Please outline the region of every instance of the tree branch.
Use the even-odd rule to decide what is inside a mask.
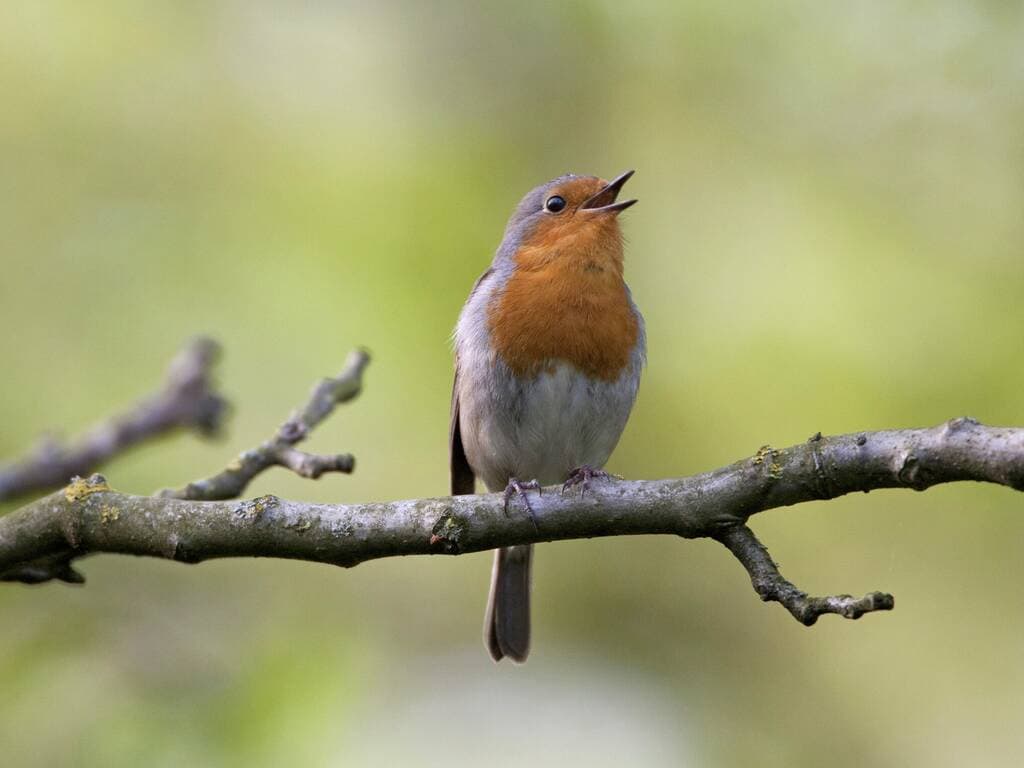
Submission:
[[[813,625],[821,615],[828,613],[837,614],[849,619],[857,619],[865,613],[880,610],[892,610],[895,601],[891,595],[879,592],[872,592],[859,599],[846,595],[819,597],[810,597],[783,577],[766,549],[746,524],[738,524],[727,527],[713,536],[730,550],[747,570],[750,575],[753,587],[762,600],[779,602],[799,621],[807,626]]]
[[[589,537],[640,534],[672,534],[688,538],[707,537],[721,541],[743,563],[762,599],[780,601],[801,623],[812,624],[823,612],[854,618],[870,611],[892,609],[892,597],[876,592],[858,600],[845,596],[810,598],[782,577],[770,557],[745,524],[752,515],[773,508],[880,488],[924,489],[940,483],[967,480],[995,483],[1024,491],[1024,429],[987,427],[965,417],[928,429],[897,430],[823,437],[819,433],[806,442],[780,451],[764,445],[754,456],[725,467],[685,478],[653,481],[594,481],[586,494],[560,494],[555,486],[532,500],[537,527],[518,503],[505,515],[502,493],[351,505],[309,504],[265,496],[248,501],[210,502],[124,495],[111,490],[101,476],[75,481],[68,487],[0,518],[0,578],[13,581],[82,580],[70,563],[86,554],[103,552],[152,556],[192,563],[214,558],[246,556],[290,558],[349,566],[377,558],[405,555],[470,553],[502,546]]]
[[[339,377],[322,379],[314,388],[307,403],[282,424],[274,437],[255,448],[242,453],[221,472],[208,478],[192,482],[180,489],[164,489],[159,495],[165,498],[214,501],[235,498],[241,495],[254,477],[272,466],[283,466],[305,478],[316,479],[326,472],[352,473],[356,461],[351,454],[325,455],[310,454],[295,449],[294,445],[304,440],[313,429],[333,412],[335,406],[355,398],[362,389],[362,375],[370,359],[366,350],[354,350],[349,356]]]
[[[61,487],[72,476],[92,472],[114,456],[142,442],[181,428],[193,429],[204,437],[218,433],[227,409],[226,401],[214,390],[211,371],[219,355],[219,346],[210,339],[198,338],[191,341],[178,353],[169,366],[164,386],[160,392],[139,402],[129,411],[111,418],[93,427],[75,443],[65,446],[50,438],[45,440],[28,456],[0,468],[0,501],[31,492]]]

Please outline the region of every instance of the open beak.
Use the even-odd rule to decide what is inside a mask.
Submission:
[[[600,190],[582,204],[581,209],[597,213],[612,213],[616,214],[628,208],[637,202],[636,198],[619,202],[615,202],[621,189],[635,171],[629,170],[607,184]]]

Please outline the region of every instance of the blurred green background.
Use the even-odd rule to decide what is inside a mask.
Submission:
[[[374,351],[366,392],[317,431],[310,449],[356,453],[357,473],[310,482],[273,470],[249,491],[332,502],[443,495],[451,361],[448,336],[471,284],[489,261],[510,210],[529,187],[569,170],[608,176],[633,167],[626,275],[648,322],[650,362],[634,414],[609,468],[634,479],[686,475],[813,434],[928,425],[965,413],[994,424],[1024,424],[1024,253],[1024,17],[1013,3],[380,3],[6,3],[0,6],[0,359],[4,360],[0,456],[15,456],[49,428],[73,434],[153,388],[184,338],[209,332],[227,348],[219,376],[235,407],[227,439],[211,444],[183,436],[135,451],[104,468],[116,488],[141,494],[208,474],[273,431],[321,375],[336,373],[354,345]],[[893,591],[898,609],[853,623],[827,617],[811,630],[757,599],[740,567],[717,543],[654,537],[547,544],[537,552],[534,653],[526,667],[493,666],[479,641],[490,556],[375,561],[350,571],[282,561],[223,561],[196,566],[110,557],[85,560],[87,587],[0,588],[0,750],[17,766],[352,765],[1015,766],[1024,747],[1021,495],[996,487],[946,486],[925,493],[885,492],[760,514],[753,524],[791,579],[812,592]]]

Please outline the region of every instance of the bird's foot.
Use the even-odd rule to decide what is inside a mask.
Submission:
[[[590,481],[594,479],[605,480],[616,478],[621,480],[618,476],[610,474],[602,470],[591,467],[587,465],[583,465],[571,471],[568,477],[562,487],[562,493],[571,488],[579,485],[581,498],[590,487]]]
[[[506,516],[508,516],[509,508],[509,504],[512,497],[518,495],[527,509],[535,530],[539,531],[538,523],[532,506],[526,492],[528,490],[538,490],[538,495],[542,495],[542,488],[539,482],[535,479],[525,482],[520,482],[517,478],[511,477],[504,491],[504,511]]]

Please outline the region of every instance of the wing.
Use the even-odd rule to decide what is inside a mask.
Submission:
[[[450,473],[452,495],[460,495],[473,494],[475,490],[475,476],[466,456],[461,435],[459,393],[459,370],[458,351],[456,347],[456,360],[451,403],[449,439]],[[474,284],[467,303],[473,296],[488,277],[493,274],[493,268],[488,268],[477,280]]]
[[[449,436],[451,487],[451,495],[463,495],[475,493],[475,476],[466,457],[462,441],[460,425],[460,414],[458,394],[458,368],[457,363],[451,403],[451,416]]]

